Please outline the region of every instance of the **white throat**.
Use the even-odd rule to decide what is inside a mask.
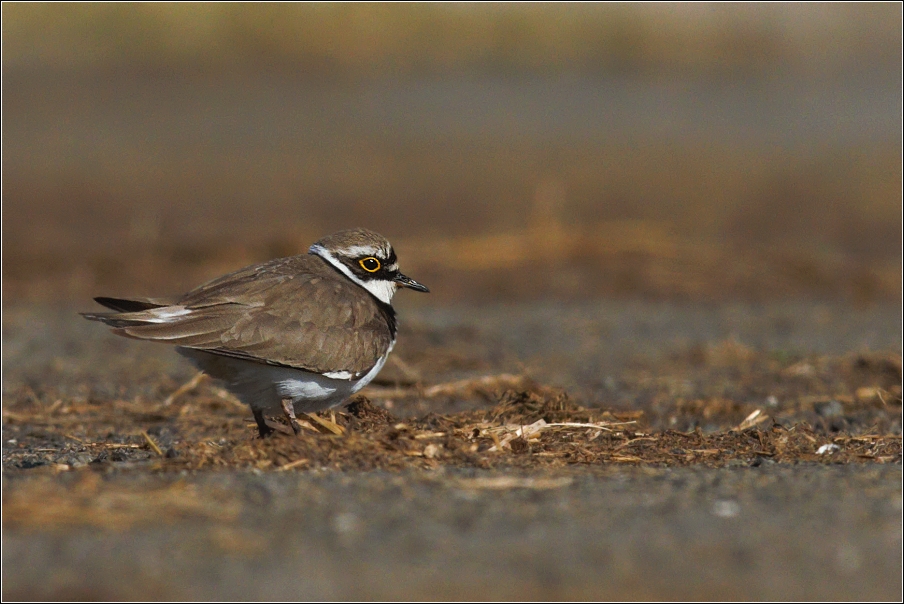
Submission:
[[[367,282],[363,281],[353,273],[342,263],[327,250],[323,247],[315,244],[310,247],[309,252],[319,256],[328,262],[351,280],[368,291],[378,299],[386,304],[390,304],[397,287],[394,282],[386,280],[375,280]]]

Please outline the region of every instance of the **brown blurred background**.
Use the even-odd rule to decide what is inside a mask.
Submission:
[[[830,299],[863,303],[901,300],[901,8],[899,4],[624,5],[142,4],[3,4],[3,300],[87,301],[93,295],[178,293],[218,274],[268,257],[303,252],[312,241],[337,229],[360,225],[383,232],[396,244],[405,272],[430,285],[436,295],[411,304],[522,298],[632,297],[701,300]]]

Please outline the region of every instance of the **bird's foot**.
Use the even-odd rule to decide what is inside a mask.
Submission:
[[[293,403],[291,399],[282,399],[281,404],[283,410],[295,435],[299,434],[301,427],[297,420],[294,409]]]
[[[266,438],[272,434],[274,430],[267,424],[262,409],[256,408],[252,408],[253,415],[259,431],[260,438]]]

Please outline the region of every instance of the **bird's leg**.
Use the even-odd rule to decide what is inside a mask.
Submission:
[[[281,402],[282,408],[295,434],[298,435],[301,429],[296,417],[293,403],[291,398],[284,398]]]
[[[258,428],[260,437],[265,438],[269,436],[273,431],[266,423],[262,409],[252,407],[252,412]]]

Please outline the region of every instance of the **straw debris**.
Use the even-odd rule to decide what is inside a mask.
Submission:
[[[5,471],[54,472],[90,469],[110,471],[135,467],[162,473],[199,470],[311,471],[320,468],[347,470],[459,467],[545,469],[577,464],[708,465],[811,462],[824,463],[885,463],[901,461],[901,435],[874,432],[864,435],[835,434],[831,438],[805,422],[785,426],[759,409],[738,414],[743,409],[714,398],[711,417],[739,417],[725,428],[714,432],[666,430],[651,424],[645,413],[584,407],[559,390],[518,379],[525,387],[490,394],[491,387],[514,382],[510,375],[442,384],[435,392],[479,392],[493,403],[485,408],[445,415],[430,414],[401,421],[386,409],[359,395],[343,409],[307,415],[299,422],[306,428],[296,436],[280,417],[267,420],[279,432],[267,439],[259,439],[245,409],[219,400],[216,389],[203,385],[187,400],[151,408],[141,402],[115,401],[101,405],[69,402],[55,408],[52,418],[40,407],[30,406],[4,410],[7,428],[17,445],[4,450]],[[705,401],[695,401],[695,412],[707,417]],[[818,453],[827,444],[832,445],[832,456]],[[409,396],[418,396],[418,386],[411,386]]]

